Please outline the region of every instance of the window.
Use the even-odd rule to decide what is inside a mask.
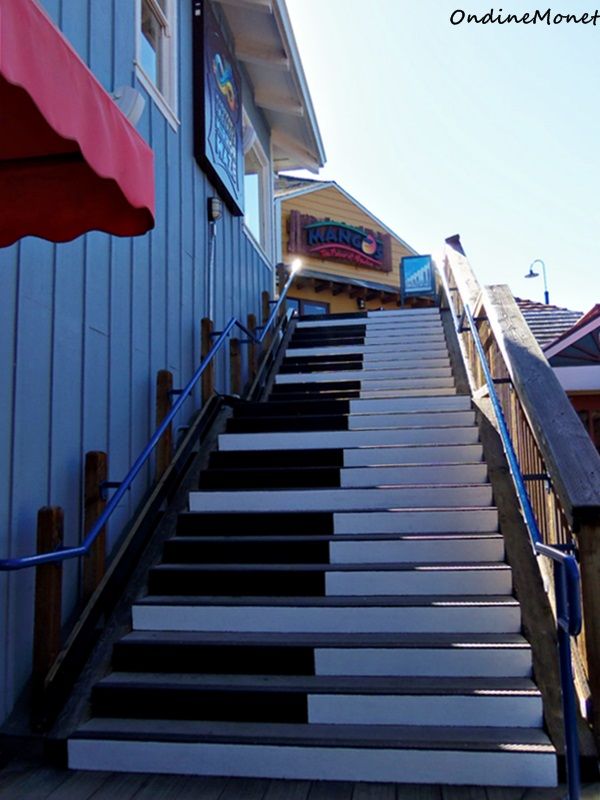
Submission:
[[[176,101],[176,63],[175,40],[176,22],[175,18],[176,0],[138,0],[138,40],[136,64],[138,77],[165,113],[175,121]]]
[[[286,300],[288,308],[295,310],[301,316],[329,314],[329,304],[327,303],[310,300],[304,300],[287,296]]]
[[[246,112],[244,111],[243,121],[244,155],[245,164],[244,171],[244,223],[246,228],[268,256],[271,256],[272,244],[271,240],[272,226],[272,197],[271,174],[269,166],[269,161],[258,139]]]

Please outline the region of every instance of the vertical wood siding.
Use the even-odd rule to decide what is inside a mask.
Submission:
[[[146,108],[137,128],[154,149],[156,178],[156,229],[150,234],[130,240],[94,233],[67,244],[55,245],[31,237],[0,251],[0,512],[0,556],[17,556],[34,552],[36,509],[49,503],[65,508],[67,545],[80,542],[81,474],[84,452],[95,449],[109,451],[110,480],[121,479],[148,439],[154,425],[154,379],[159,368],[173,371],[175,387],[185,384],[200,359],[200,319],[206,315],[205,277],[209,251],[205,200],[216,192],[193,160],[191,3],[181,0],[178,13],[179,127],[176,132],[151,98],[146,95]],[[145,92],[134,76],[135,32],[135,0],[43,0],[44,6],[108,91],[128,83]],[[260,315],[260,291],[272,288],[272,270],[244,232],[242,219],[231,217],[226,210],[217,230],[215,261],[215,321],[218,326],[234,314],[243,319],[250,312]],[[31,570],[0,576],[0,722],[7,716],[24,687],[30,670],[34,574]],[[150,467],[116,513],[108,533],[111,548],[145,489],[151,473]],[[65,617],[73,610],[80,573],[79,563],[71,562],[65,567]],[[220,359],[219,389],[228,389],[225,359]]]

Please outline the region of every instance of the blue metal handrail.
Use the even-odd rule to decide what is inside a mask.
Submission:
[[[498,396],[475,321],[468,303],[464,311],[485,378],[505,451],[534,552],[552,560],[554,565],[555,590],[562,702],[563,712],[568,791],[567,800],[580,800],[580,775],[576,704],[572,670],[570,637],[580,634],[582,623],[582,616],[580,596],[580,574],[576,558],[557,548],[544,543],[532,508]],[[462,327],[460,322],[457,330],[461,333]]]
[[[116,490],[103,511],[81,544],[73,547],[60,547],[51,552],[7,559],[0,559],[0,571],[14,571],[84,556],[88,554],[94,542],[152,453],[157,444],[192,391],[216,354],[221,348],[234,327],[239,328],[257,344],[262,344],[270,328],[276,319],[280,308],[294,279],[292,271],[259,335],[255,335],[235,317],[231,317],[183,390],[178,394],[178,398],[165,418],[156,430],[122,481],[117,486]]]

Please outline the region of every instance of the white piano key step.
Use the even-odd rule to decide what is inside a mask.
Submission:
[[[395,676],[400,677],[530,677],[532,673],[532,661],[530,645],[519,635],[468,635],[458,634],[398,635],[393,642],[378,645],[357,639],[356,644],[338,644],[336,639],[327,647],[315,647],[315,675]]]
[[[422,445],[401,444],[397,445],[382,445],[362,446],[344,449],[344,467],[357,467],[414,464],[429,464],[472,463],[482,460],[482,446],[478,444],[428,444]]]
[[[357,487],[376,487],[426,484],[430,485],[441,484],[468,484],[485,483],[487,479],[487,467],[483,462],[473,464],[436,464],[395,466],[387,467],[367,467],[343,468],[340,474],[340,483],[342,488]]]
[[[431,387],[427,388],[377,388],[375,389],[362,387],[359,393],[359,398],[364,399],[380,399],[402,397],[422,397],[445,396],[451,396],[456,394],[456,390],[454,387],[450,388],[435,388]]]
[[[391,368],[386,370],[372,369],[338,370],[311,372],[298,372],[278,374],[274,383],[278,384],[297,383],[301,382],[348,381],[358,380],[363,382],[397,379],[415,380],[409,385],[418,385],[417,378],[451,378],[451,371],[449,367],[422,367],[418,368],[396,369]],[[448,383],[443,385],[452,385]]]
[[[447,508],[489,505],[493,498],[490,484],[455,486],[404,486],[389,488],[378,488],[271,490],[207,491],[192,491],[189,496],[189,511],[216,512],[230,512],[275,511],[298,512],[318,510],[364,511],[374,509],[405,508]]]
[[[445,426],[458,427],[463,427],[475,424],[475,411],[430,411],[416,412],[366,413],[351,413],[348,420],[349,430],[415,427],[441,427]]]
[[[287,779],[338,780],[377,782],[467,784],[479,786],[556,786],[556,752],[542,731],[512,728],[423,728],[394,726],[371,729],[367,726],[333,726],[278,725],[152,720],[127,720],[106,718],[92,720],[84,724],[68,743],[68,764],[71,769],[203,775],[262,777]],[[328,740],[327,746],[322,746],[323,738]]]
[[[301,347],[289,347],[285,355],[291,358],[302,356],[320,356],[354,354],[362,354],[380,358],[389,357],[394,360],[405,358],[413,359],[420,354],[427,354],[433,357],[447,357],[448,353],[446,344],[422,342],[420,346],[412,348],[399,343],[389,343],[385,343],[345,345],[321,345],[315,344],[311,346],[305,344]]]
[[[505,564],[498,563],[494,565],[484,564],[463,565],[433,564],[407,565],[403,570],[371,570],[365,569],[353,571],[327,572],[325,576],[326,596],[353,596],[430,595],[434,593],[459,596],[478,595],[494,595],[509,594],[512,589],[512,579],[510,570]]]
[[[382,431],[378,430],[352,431],[309,431],[220,434],[219,439],[219,450],[253,450],[331,448],[351,448],[378,445],[384,440],[387,445],[397,445],[428,444],[436,445],[449,444],[476,444],[478,440],[478,429],[472,426],[452,428],[412,428]]]
[[[404,509],[396,511],[372,511],[360,513],[354,512],[350,513],[334,512],[334,534],[400,533],[398,534],[415,533],[497,532],[498,526],[497,508],[484,508],[420,509]]]
[[[220,631],[332,633],[445,633],[449,632],[474,633],[519,633],[521,624],[520,609],[517,602],[506,596],[496,596],[456,598],[438,596],[433,598],[417,597],[406,598],[406,605],[393,604],[391,599],[367,598],[377,605],[366,604],[366,599],[357,597],[354,602],[345,598],[325,598],[319,602],[308,601],[304,598],[286,598],[287,605],[275,603],[256,598],[251,602],[238,602],[234,605],[202,602],[203,598],[154,596],[132,607],[133,630],[142,631]]]
[[[357,724],[364,725],[385,724],[392,725],[475,726],[541,728],[543,724],[542,702],[539,693],[533,686],[529,692],[500,692],[496,694],[473,690],[471,694],[467,691],[453,695],[421,695],[417,693],[413,696],[386,694],[308,694],[308,723],[337,724]]]
[[[350,413],[392,413],[426,411],[451,411],[470,410],[472,406],[470,396],[462,395],[453,395],[445,397],[433,397],[395,398],[372,400],[354,399],[350,400]]]
[[[463,563],[494,562],[502,562],[504,558],[504,541],[501,535],[487,534],[457,534],[433,535],[418,534],[402,536],[402,538],[387,540],[332,541],[329,545],[330,564],[367,563],[412,563],[417,562],[434,564],[458,561]]]
[[[300,330],[323,330],[323,335],[327,335],[327,329],[332,327],[337,328],[354,327],[364,325],[370,328],[378,326],[389,329],[395,326],[404,326],[408,328],[421,328],[429,326],[441,326],[441,321],[439,315],[421,316],[422,317],[413,316],[408,318],[400,316],[384,318],[380,317],[354,318],[337,319],[333,317],[321,320],[299,320],[295,327]]]

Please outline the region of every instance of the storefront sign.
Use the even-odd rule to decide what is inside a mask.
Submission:
[[[238,216],[243,214],[244,157],[243,152],[241,79],[232,53],[209,3],[204,0],[193,0],[194,26],[194,95],[195,117],[195,156],[233,213]]]
[[[401,290],[402,300],[408,296],[430,296],[436,293],[435,277],[433,272],[431,256],[427,255],[412,256],[403,257],[401,261]]]
[[[391,256],[391,239],[389,235],[350,225],[344,222],[325,219],[318,220],[311,216],[303,215],[296,211],[291,211],[289,222],[288,252],[308,255],[325,260],[342,262],[389,273],[392,269]]]

